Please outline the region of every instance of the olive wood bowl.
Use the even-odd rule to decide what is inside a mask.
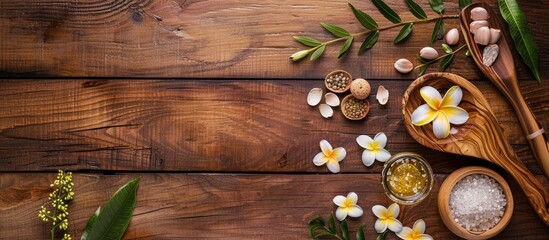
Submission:
[[[326,75],[325,80],[324,82],[327,89],[335,93],[341,93],[345,92],[349,90],[353,79],[350,73],[347,72],[343,70],[334,70]],[[328,82],[328,78],[333,75],[339,74],[342,73],[344,77],[348,77],[349,79],[349,81],[345,87],[346,88],[340,89],[342,90],[337,90],[329,87]]]
[[[368,100],[366,99],[360,100],[358,101],[363,101],[367,104],[366,105],[365,109],[359,117],[354,117],[350,116],[345,107],[348,103],[350,99],[357,99],[351,94],[350,94],[343,98],[343,99],[340,106],[341,106],[341,110],[343,114],[347,119],[352,120],[360,120],[364,119],[367,115],[370,109],[370,104]]]

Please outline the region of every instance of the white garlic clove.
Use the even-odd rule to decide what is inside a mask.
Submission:
[[[411,72],[413,69],[413,64],[407,59],[403,59],[405,58],[397,60],[394,64],[394,68],[399,72],[404,74],[407,73]]]
[[[378,88],[377,95],[376,93],[376,98],[381,105],[385,105],[387,103],[389,96],[389,91],[381,85]]]
[[[500,38],[501,34],[501,31],[498,29],[496,29],[490,28],[490,38],[489,42],[490,44],[494,44],[498,42]]]
[[[458,133],[460,131],[454,127],[451,127],[450,131],[450,135],[451,133],[453,135]]]
[[[340,105],[340,101],[338,96],[335,94],[330,92],[325,94],[325,98],[326,104],[327,104],[332,107],[336,107]]]
[[[324,91],[320,88],[314,88],[312,89],[311,89],[307,97],[307,103],[311,106],[315,106],[319,104],[321,100],[323,92]]]
[[[475,35],[474,34],[474,39],[475,43],[483,45],[488,45],[490,41],[490,31],[488,27],[480,27],[477,31]]]
[[[478,29],[482,27],[488,27],[489,25],[488,21],[484,20],[477,20],[479,21],[475,21],[471,22],[470,27],[470,32],[474,34],[476,34]]]
[[[471,19],[474,20],[486,20],[490,18],[489,14],[488,14],[487,10],[481,7],[476,7],[471,10]]]
[[[445,36],[445,40],[448,45],[454,45],[458,43],[459,41],[459,33],[458,29],[454,28],[450,30],[449,30]]]
[[[486,46],[483,51],[483,63],[484,65],[489,67],[490,66],[494,63],[497,58],[499,54],[499,46],[496,44],[491,44],[487,46]]]
[[[329,118],[333,116],[333,110],[329,105],[325,104],[320,104],[319,107],[320,112],[323,117],[325,118]]]
[[[439,55],[435,48],[429,47],[425,47],[420,50],[420,57],[427,60],[432,60],[438,57]]]

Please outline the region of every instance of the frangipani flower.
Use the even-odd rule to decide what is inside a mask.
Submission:
[[[333,198],[333,201],[338,207],[336,211],[336,217],[339,221],[343,221],[347,216],[347,215],[351,217],[358,217],[362,216],[363,212],[362,208],[361,207],[357,205],[358,197],[356,193],[354,192],[350,192],[346,197],[339,195]]]
[[[376,205],[372,207],[373,214],[378,218],[375,223],[375,228],[378,233],[383,233],[388,229],[394,232],[400,232],[402,229],[402,224],[397,218],[399,214],[400,209],[398,204],[394,203],[389,206],[388,209],[380,205]]]
[[[401,231],[396,233],[399,238],[406,240],[433,240],[433,239],[430,235],[426,234],[424,234],[425,230],[425,223],[422,219],[418,219],[414,224],[412,229],[408,227],[404,227]]]
[[[435,88],[429,86],[425,86],[420,89],[420,93],[422,97],[426,102],[426,104],[424,104],[415,109],[411,117],[412,123],[417,126],[422,126],[431,122],[433,122],[433,132],[437,138],[446,138],[450,132],[450,123],[455,124],[463,124],[468,120],[469,116],[467,112],[458,106],[462,98],[462,92],[459,86],[452,86],[442,98],[441,95]]]
[[[323,139],[320,143],[320,147],[322,151],[314,157],[313,162],[316,166],[320,166],[326,164],[328,169],[333,173],[338,173],[340,170],[339,162],[343,160],[346,155],[346,151],[344,148],[340,147],[333,149],[329,142]]]
[[[381,162],[387,161],[392,155],[386,150],[384,148],[387,142],[387,137],[383,132],[379,132],[373,139],[366,135],[361,135],[356,138],[358,144],[365,149],[362,155],[362,161],[365,166],[369,166],[373,164],[376,159]]]

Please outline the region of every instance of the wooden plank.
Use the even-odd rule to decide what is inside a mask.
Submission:
[[[116,81],[60,80],[43,81],[14,80],[0,82],[0,97],[0,171],[28,171],[55,170],[61,167],[74,170],[188,171],[279,172],[324,172],[326,168],[316,168],[311,163],[313,156],[320,151],[318,142],[325,138],[335,146],[344,146],[349,155],[342,165],[342,171],[379,171],[381,165],[365,169],[360,160],[361,150],[354,140],[359,134],[367,134],[372,136],[381,131],[388,135],[389,141],[387,148],[390,152],[414,151],[427,156],[437,172],[446,173],[479,160],[435,152],[422,147],[409,137],[402,124],[401,109],[402,95],[410,82],[404,81],[370,81],[373,89],[383,83],[390,92],[390,102],[385,106],[377,105],[374,94],[368,98],[373,105],[366,120],[356,122],[346,121],[337,109],[333,119],[322,119],[317,108],[308,106],[304,100],[310,88],[323,86],[321,81],[262,80],[258,81],[188,81],[168,80],[142,81],[120,80]],[[475,83],[486,96],[495,111],[505,135],[514,146],[520,157],[534,173],[539,173],[539,168],[529,149],[517,120],[509,105],[490,83],[480,81]],[[544,127],[549,130],[549,101],[546,97],[549,85],[530,82],[521,83],[528,103]]]
[[[175,174],[174,174],[159,173],[155,174],[110,175],[82,174],[75,174],[75,198],[70,206],[70,231],[74,238],[79,238],[89,217],[99,205],[107,201],[117,188],[136,176],[142,176],[142,181],[138,191],[138,200],[132,221],[123,239],[167,239],[182,238],[201,239],[205,238],[228,239],[306,239],[308,234],[307,221],[315,215],[326,216],[336,210],[331,198],[353,191],[359,195],[359,204],[364,210],[364,215],[357,219],[349,219],[350,229],[354,233],[360,224],[365,223],[366,239],[374,239],[375,233],[373,227],[375,218],[370,209],[375,204],[389,205],[390,201],[384,194],[379,181],[379,174],[278,175]],[[44,239],[49,231],[49,227],[38,219],[37,214],[40,205],[47,204],[48,186],[56,174],[28,173],[0,174],[0,231],[2,239]],[[524,195],[518,188],[514,181],[510,181],[514,193],[515,207],[512,222],[496,239],[545,239],[549,233],[549,229],[538,217],[529,205]],[[422,218],[426,223],[426,232],[436,239],[457,239],[442,223],[437,210],[436,197],[444,176],[438,175],[432,191],[424,201],[414,206],[402,206],[399,218],[405,225],[410,226],[415,220]],[[545,185],[549,184],[544,178],[539,178]],[[396,239],[391,233],[388,239]]]
[[[318,70],[339,68],[355,71],[359,75],[371,79],[414,79],[416,74],[400,75],[391,67],[398,58],[407,58],[417,63],[414,54],[428,44],[433,24],[417,24],[411,37],[403,44],[395,46],[391,43],[398,32],[398,28],[382,32],[379,42],[375,47],[363,56],[358,56],[357,52],[363,37],[357,38],[348,55],[338,61],[336,56],[341,44],[330,45],[320,61],[313,63],[306,61],[293,65],[287,57],[304,47],[292,39],[292,35],[308,35],[324,41],[332,40],[331,35],[320,27],[319,22],[329,22],[343,27],[354,33],[363,31],[347,5],[347,1],[332,1],[314,0],[305,2],[297,0],[278,1],[230,0],[221,2],[176,0],[142,1],[123,0],[95,1],[70,0],[64,1],[36,0],[4,1],[0,2],[0,76],[14,77],[19,76],[35,77],[56,76],[83,77],[107,77],[264,78],[305,78],[322,79],[325,73]],[[543,0],[529,1],[521,0],[520,4],[533,30],[533,35],[539,46],[540,66],[549,66],[549,46],[543,43],[549,39],[548,5]],[[471,60],[460,53],[449,70],[471,79],[479,79],[482,75]],[[390,24],[368,0],[354,3],[368,13],[383,26]],[[398,0],[386,0],[406,21],[415,19],[404,3]],[[450,15],[459,13],[457,1],[445,1],[446,9],[445,13]],[[519,78],[524,79],[533,79],[520,59],[518,63]],[[437,16],[430,9],[426,0],[417,1],[431,17]],[[460,26],[456,18],[446,21],[447,29]],[[548,76],[549,69],[541,67],[541,76]],[[485,0],[496,8],[497,0]],[[434,45],[440,47],[440,41]]]

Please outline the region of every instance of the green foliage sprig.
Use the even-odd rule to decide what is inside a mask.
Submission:
[[[312,53],[310,60],[313,61],[317,59],[324,53],[326,46],[339,41],[345,41],[338,54],[338,58],[342,57],[350,48],[355,38],[362,36],[366,36],[359,50],[359,54],[363,53],[374,46],[377,42],[380,32],[391,28],[402,27],[398,34],[393,41],[395,45],[400,43],[407,39],[412,32],[415,24],[425,23],[429,22],[436,21],[431,38],[431,44],[437,39],[441,38],[444,32],[444,26],[443,19],[452,18],[459,18],[459,15],[443,15],[444,7],[442,0],[428,0],[432,10],[436,12],[439,16],[431,18],[428,18],[424,10],[416,3],[412,0],[405,0],[411,12],[419,20],[407,21],[402,21],[399,15],[382,0],[372,0],[373,3],[383,16],[394,24],[386,26],[379,26],[375,20],[366,13],[349,3],[348,4],[352,11],[355,17],[363,27],[368,30],[356,33],[350,33],[341,27],[327,23],[321,23],[321,26],[337,38],[323,42],[311,37],[303,36],[293,36],[294,39],[302,44],[311,48],[294,53],[289,58],[294,61],[298,61],[306,57]],[[467,0],[460,0],[460,4],[466,4]]]
[[[351,240],[349,232],[348,225],[346,220],[339,222],[339,232],[337,229],[336,222],[333,215],[331,213],[328,219],[328,226],[322,216],[316,216],[309,221],[309,230],[310,236],[314,239],[328,238],[340,240]],[[356,240],[365,240],[364,229],[364,225],[361,225],[357,231],[356,236]]]
[[[430,65],[441,60],[440,64],[439,65],[439,71],[442,72],[448,67],[453,60],[454,57],[456,53],[466,48],[466,45],[463,45],[454,50],[449,46],[446,44],[442,44],[442,48],[443,50],[446,54],[440,56],[434,59],[429,61],[424,59],[419,56],[419,54],[416,54],[416,58],[422,63],[414,68],[414,69],[418,70],[418,76],[420,76],[424,74],[426,70],[429,66]]]
[[[50,236],[52,240],[58,235],[58,232],[65,232],[68,228],[68,214],[69,216],[68,206],[69,202],[73,199],[74,195],[73,188],[74,184],[72,181],[72,173],[59,170],[57,177],[50,186],[54,189],[48,198],[51,202],[51,210],[42,205],[38,215],[44,222],[51,222],[52,224],[51,232]],[[70,234],[64,233],[62,240],[70,240],[71,238]]]

